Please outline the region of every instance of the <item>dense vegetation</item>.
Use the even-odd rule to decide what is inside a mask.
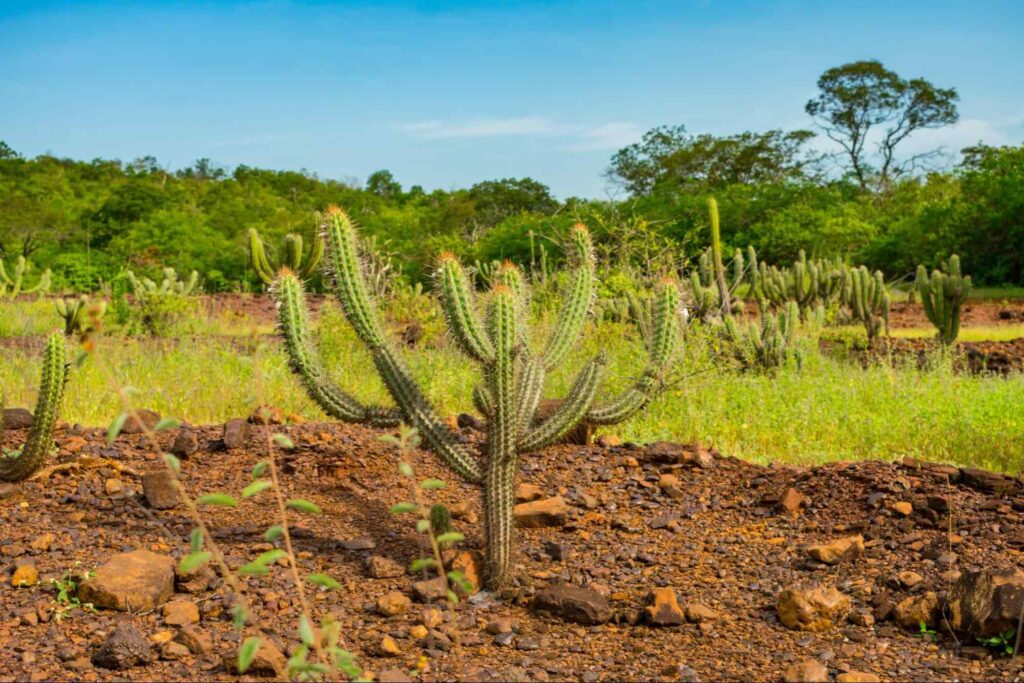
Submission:
[[[39,269],[52,268],[57,289],[93,290],[129,269],[154,277],[166,266],[182,272],[198,270],[208,291],[256,288],[260,281],[244,259],[248,229],[255,228],[273,245],[287,232],[312,233],[315,212],[332,203],[345,206],[384,254],[403,255],[393,266],[413,281],[421,279],[429,259],[447,249],[468,262],[507,258],[532,266],[579,219],[592,226],[598,254],[613,266],[640,265],[658,271],[699,253],[709,242],[705,199],[713,194],[719,201],[726,254],[750,244],[768,262],[790,262],[804,249],[811,257],[842,257],[883,271],[887,279],[911,276],[919,263],[932,268],[956,252],[977,285],[1024,284],[1024,147],[971,147],[950,170],[921,172],[922,156],[902,158],[896,148],[912,132],[956,122],[956,90],[936,88],[922,79],[905,80],[871,60],[829,69],[818,82],[820,94],[804,107],[817,130],[750,132],[727,136],[691,135],[681,126],[657,128],[613,156],[607,175],[629,195],[620,200],[555,199],[545,185],[529,178],[486,181],[458,191],[406,189],[386,170],[372,174],[363,187],[298,172],[239,167],[229,172],[201,159],[188,168],[167,171],[152,156],[125,163],[115,160],[78,161],[45,155],[28,160],[0,142],[0,254],[10,263],[23,254]],[[841,151],[834,159],[814,154],[814,139],[830,138]]]

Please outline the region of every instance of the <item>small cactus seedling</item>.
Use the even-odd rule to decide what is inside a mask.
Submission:
[[[87,295],[83,295],[76,299],[70,298],[57,300],[55,305],[59,316],[64,320],[65,326],[64,332],[67,337],[83,337],[93,330],[93,325],[101,320],[105,314],[107,305],[105,300],[94,301]]]
[[[368,408],[329,383],[310,341],[301,282],[293,272],[280,273],[273,288],[280,307],[280,322],[291,361],[313,399],[341,419],[353,422],[412,423],[428,448],[463,479],[483,486],[486,545],[485,582],[492,590],[508,583],[512,559],[514,491],[518,457],[554,443],[583,421],[596,425],[620,423],[645,407],[661,388],[671,356],[678,346],[679,293],[674,281],[659,282],[654,295],[654,331],[648,340],[648,365],[632,386],[603,406],[595,406],[605,359],[600,355],[584,363],[565,401],[543,421],[536,418],[548,374],[566,360],[581,334],[592,302],[596,279],[592,244],[587,229],[579,224],[570,231],[568,284],[562,310],[551,337],[541,349],[533,347],[529,326],[529,293],[523,273],[511,263],[500,265],[487,294],[477,294],[461,264],[450,254],[440,256],[436,273],[438,290],[452,339],[461,351],[481,367],[485,380],[474,393],[474,402],[486,417],[487,440],[481,455],[471,452],[434,410],[383,329],[365,279],[354,224],[340,208],[330,208],[325,216],[329,265],[336,294],[348,321],[370,352],[374,364],[397,409]]]
[[[877,271],[873,274],[864,266],[851,269],[851,287],[850,302],[853,318],[864,324],[869,346],[874,346],[875,341],[883,331],[888,337],[889,327],[890,295],[886,286],[881,272]]]
[[[799,308],[795,302],[788,302],[778,314],[766,312],[761,317],[760,325],[751,322],[743,330],[731,316],[724,318],[724,328],[726,337],[735,345],[738,359],[747,367],[776,368],[782,366],[788,357],[799,353],[793,344],[800,317]]]
[[[25,277],[32,268],[24,256],[18,256],[13,272],[13,277],[9,275],[2,260],[0,260],[0,297],[14,299],[20,294],[45,293],[50,290],[52,273],[49,269],[45,270],[34,284],[30,286],[25,283]]]
[[[47,340],[44,351],[40,385],[34,419],[25,443],[19,448],[0,454],[0,481],[21,481],[37,471],[53,448],[53,431],[58,418],[67,378],[68,369],[64,334],[55,331]]]
[[[927,317],[937,329],[940,342],[945,346],[951,345],[956,339],[959,332],[961,307],[969,295],[972,288],[971,276],[962,276],[959,258],[955,253],[949,260],[948,267],[943,263],[943,269],[934,269],[930,278],[924,265],[917,266],[916,289],[920,295],[922,304]]]
[[[302,235],[296,234],[285,235],[280,261],[273,265],[267,255],[264,244],[256,229],[252,228],[248,231],[249,243],[250,263],[260,279],[266,285],[271,285],[282,268],[286,268],[305,279],[314,274],[321,261],[324,250],[324,243],[320,233],[315,235],[308,252],[304,252]]]

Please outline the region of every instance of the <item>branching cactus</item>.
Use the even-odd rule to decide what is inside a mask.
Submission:
[[[105,314],[107,305],[106,301],[100,300],[94,301],[87,295],[82,295],[77,299],[58,299],[55,304],[58,315],[64,320],[65,330],[65,335],[69,337],[82,337],[90,332],[95,321],[100,321]]]
[[[397,345],[386,336],[366,282],[353,223],[341,209],[333,207],[325,215],[328,264],[335,291],[347,319],[370,352],[374,364],[397,409],[367,407],[330,384],[310,340],[301,283],[295,273],[282,272],[273,288],[281,310],[280,323],[292,364],[315,401],[341,420],[394,425],[399,419],[415,426],[429,449],[465,480],[483,487],[486,544],[485,581],[488,587],[498,589],[509,581],[513,554],[514,494],[518,457],[556,442],[580,423],[613,424],[626,420],[646,406],[660,390],[673,353],[678,349],[679,293],[674,281],[661,281],[655,289],[653,334],[648,339],[648,365],[630,387],[607,403],[596,405],[604,361],[600,355],[584,363],[563,403],[543,421],[536,418],[548,374],[566,360],[581,335],[592,302],[595,285],[594,257],[588,230],[579,224],[570,231],[568,283],[563,308],[550,338],[542,348],[534,346],[529,325],[529,292],[522,273],[514,264],[502,264],[495,270],[489,291],[478,294],[460,263],[450,254],[441,255],[436,271],[437,287],[452,339],[461,351],[480,366],[484,380],[474,393],[473,401],[486,418],[487,440],[482,453],[471,452],[432,407],[397,351]]]
[[[778,314],[766,312],[761,317],[760,325],[751,322],[743,330],[731,316],[724,318],[724,328],[726,337],[736,346],[738,360],[748,367],[760,367],[768,369],[779,367],[791,356],[798,353],[793,344],[800,317],[799,308],[795,302],[788,302]]]
[[[889,326],[890,295],[886,286],[881,272],[877,271],[873,274],[864,266],[851,269],[851,310],[854,318],[864,325],[867,335],[869,346],[873,346],[880,333],[884,332],[888,336]]]
[[[264,244],[256,229],[252,228],[248,233],[249,241],[250,263],[254,270],[265,285],[272,285],[281,268],[286,268],[305,279],[314,274],[321,261],[324,250],[323,238],[318,232],[307,253],[303,251],[303,237],[298,234],[289,234],[285,236],[280,261],[273,265],[267,255]]]
[[[935,269],[930,278],[924,265],[919,265],[917,270],[916,287],[919,294],[927,317],[938,330],[938,337],[944,346],[952,345],[959,333],[961,307],[969,295],[972,288],[971,276],[962,276],[958,255],[953,254],[950,259],[948,265],[944,264],[943,270]]]
[[[0,297],[14,299],[20,294],[45,293],[50,290],[52,275],[49,269],[45,270],[34,284],[30,286],[26,284],[25,277],[32,268],[24,256],[18,256],[13,272],[13,277],[9,275],[2,260],[0,260]]]
[[[62,333],[56,332],[47,339],[43,356],[43,364],[38,398],[33,422],[25,443],[19,448],[0,454],[0,481],[20,481],[32,475],[42,464],[53,448],[53,431],[58,419],[68,373],[65,338]]]
[[[193,270],[187,280],[180,279],[173,268],[168,267],[163,269],[163,278],[159,284],[148,278],[139,278],[130,270],[126,272],[125,276],[131,286],[133,294],[138,300],[168,295],[190,296],[195,290],[198,283],[198,273]]]

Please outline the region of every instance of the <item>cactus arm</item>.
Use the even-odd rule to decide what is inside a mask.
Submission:
[[[308,320],[308,314],[301,280],[293,273],[282,270],[271,291],[277,302],[279,331],[284,341],[291,368],[300,378],[309,395],[328,415],[345,422],[366,423],[379,427],[393,427],[399,424],[402,416],[398,410],[365,406],[331,382],[311,338]]]
[[[283,264],[294,272],[299,272],[303,258],[303,240],[301,235],[293,234],[287,234],[284,240],[284,255]]]
[[[473,390],[472,398],[474,406],[485,418],[489,418],[493,410],[493,401],[487,388],[481,385],[476,385]]]
[[[520,433],[517,438],[522,438],[522,432],[528,429],[532,423],[543,393],[546,375],[543,364],[536,358],[529,354],[523,353],[524,358],[518,366],[516,396],[517,402],[516,423]]]
[[[715,279],[718,290],[721,309],[724,315],[728,314],[732,309],[730,293],[725,274],[720,233],[720,221],[717,201],[711,196],[708,201],[712,238],[712,255]]]
[[[519,449],[524,452],[530,452],[538,450],[557,441],[588,417],[588,412],[595,399],[605,361],[601,355],[584,364],[565,400],[554,413],[538,425],[531,426],[520,441]]]
[[[346,317],[361,340],[372,349],[385,346],[385,336],[369,297],[357,249],[355,228],[351,220],[340,208],[331,207],[326,211],[328,248],[330,256],[330,267],[334,280],[335,292],[341,304]]]
[[[58,332],[51,335],[47,340],[44,352],[40,388],[33,422],[26,441],[19,451],[9,454],[0,454],[0,481],[20,481],[31,475],[39,468],[53,447],[53,431],[59,416],[60,408],[67,379],[68,368],[64,335]]]
[[[562,362],[572,349],[581,333],[592,301],[595,282],[594,255],[589,233],[583,224],[577,224],[571,229],[569,255],[573,268],[563,307],[554,332],[543,355],[543,362],[546,369],[551,370]]]
[[[266,285],[273,284],[275,273],[267,257],[264,244],[255,228],[250,228],[248,232],[249,243],[250,263],[259,278]]]
[[[487,308],[487,331],[494,348],[494,361],[487,366],[486,379],[489,392],[493,399],[493,413],[488,422],[488,461],[514,466],[518,433],[515,370],[516,371],[518,335],[517,322],[518,318],[516,296],[507,285],[497,284],[492,288]]]
[[[680,304],[679,291],[675,283],[669,280],[664,280],[655,288],[654,321],[654,334],[648,345],[648,360],[646,368],[634,385],[604,406],[589,410],[587,421],[596,424],[614,424],[624,421],[646,406],[653,398],[669,366],[671,358],[678,346],[680,321],[678,312]]]
[[[313,238],[309,253],[304,263],[298,272],[301,278],[306,279],[312,276],[316,271],[323,257],[325,247],[323,238],[319,231],[316,231]]]
[[[453,255],[446,253],[439,260],[438,276],[441,305],[449,328],[461,351],[473,360],[482,363],[492,362],[494,356],[494,347],[485,333],[474,303],[469,280],[460,264]]]

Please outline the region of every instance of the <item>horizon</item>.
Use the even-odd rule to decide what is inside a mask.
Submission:
[[[134,159],[151,155],[167,168],[184,168],[203,158],[230,170],[240,165],[279,170],[306,171],[320,178],[363,183],[371,172],[387,168],[404,188],[453,189],[492,179],[530,177],[548,186],[556,197],[605,198],[612,185],[604,175],[612,155],[655,126],[683,124],[691,134],[728,135],[748,131],[814,129],[802,106],[815,94],[817,77],[828,68],[859,59],[877,59],[906,78],[921,77],[959,92],[960,122],[942,129],[920,132],[906,142],[906,152],[942,146],[953,152],[972,144],[1019,144],[1024,137],[1024,90],[1005,86],[1018,80],[1024,50],[1016,39],[1024,26],[1024,5],[1007,2],[977,4],[949,2],[892,6],[874,0],[863,6],[694,2],[685,4],[548,2],[446,3],[377,2],[368,7],[310,2],[215,3],[181,6],[170,3],[9,2],[0,10],[0,94],[11,105],[0,111],[0,138],[26,157],[48,154],[79,159]]]

